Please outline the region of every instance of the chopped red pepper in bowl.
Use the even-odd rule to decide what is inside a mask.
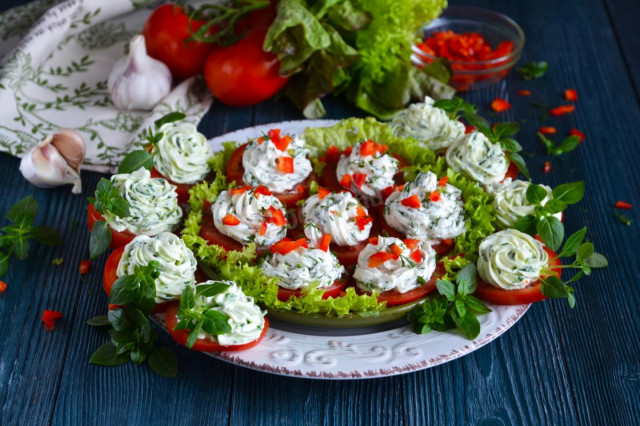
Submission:
[[[425,39],[414,47],[414,62],[428,64],[439,58],[446,58],[450,63],[453,70],[453,75],[449,84],[460,91],[474,90],[489,86],[504,78],[520,58],[525,38],[522,29],[512,20],[504,15],[489,10],[470,7],[450,7],[445,10],[440,18],[432,22],[425,30]]]

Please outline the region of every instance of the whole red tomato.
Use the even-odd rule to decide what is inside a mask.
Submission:
[[[213,49],[205,64],[204,73],[207,84],[216,98],[229,105],[238,106],[252,105],[269,98],[281,89],[288,82],[288,77],[279,76],[280,63],[276,55],[264,51],[262,47],[268,28],[254,28],[248,32],[246,37],[230,47]]]
[[[152,57],[166,63],[175,79],[184,79],[201,73],[208,55],[215,47],[211,44],[193,41],[187,41],[191,36],[188,25],[189,19],[181,7],[169,3],[160,6],[154,10],[147,20],[143,29],[148,54]],[[192,21],[192,29],[195,31],[205,23],[197,21]]]

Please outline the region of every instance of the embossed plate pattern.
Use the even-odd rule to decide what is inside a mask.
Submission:
[[[530,305],[510,306],[489,306],[493,312],[480,316],[481,334],[472,342],[453,332],[434,332],[424,335],[414,334],[408,324],[392,325],[391,329],[383,326],[353,329],[334,329],[308,328],[274,321],[261,344],[247,351],[211,353],[207,355],[241,366],[274,374],[319,379],[362,379],[396,375],[428,368],[458,358],[483,346],[500,336],[524,315]],[[320,127],[335,124],[333,120],[303,120],[268,124],[240,130],[217,137],[209,141],[214,152],[220,150],[222,142],[231,141],[244,142],[248,139],[259,136],[272,128],[280,128],[285,133],[300,134],[308,127]],[[155,315],[152,319],[166,330],[163,315]]]

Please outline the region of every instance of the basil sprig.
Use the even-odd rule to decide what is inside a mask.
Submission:
[[[426,334],[433,330],[444,331],[451,329],[458,329],[467,339],[472,340],[480,334],[480,324],[476,315],[492,312],[485,304],[471,294],[476,291],[477,281],[476,265],[470,262],[458,272],[455,284],[445,280],[438,280],[436,284],[439,295],[426,301],[409,312],[407,319],[412,323],[414,331],[419,334]]]
[[[568,205],[575,204],[583,198],[585,190],[585,185],[583,180],[559,185],[552,190],[551,197],[543,206],[541,203],[547,196],[547,191],[542,187],[533,183],[527,188],[526,195],[527,202],[535,207],[534,215],[527,215],[519,219],[515,226],[516,229],[532,236],[539,235],[541,239],[548,248],[556,252],[561,245],[564,238],[564,226],[562,222],[552,215],[562,212]]]
[[[192,288],[188,287],[183,291],[177,316],[178,321],[175,327],[176,330],[190,330],[186,344],[188,348],[193,347],[201,331],[214,336],[231,332],[231,328],[228,322],[228,317],[216,309],[214,305],[207,303],[206,298],[215,296],[227,290],[229,285],[223,282],[214,282],[210,284],[203,284],[196,286],[195,296]]]
[[[567,284],[577,281],[584,275],[591,275],[592,269],[608,267],[608,259],[603,255],[594,251],[594,245],[590,242],[583,242],[587,231],[586,226],[573,234],[567,239],[562,249],[558,255],[558,258],[575,256],[574,260],[571,264],[565,265],[553,266],[548,277],[541,280],[541,290],[544,295],[549,298],[567,298],[569,304],[572,309],[575,305],[576,301],[574,295],[575,289]],[[571,268],[580,270],[569,280],[564,282],[558,277],[553,274],[553,269],[565,269]],[[551,262],[555,259],[550,259],[550,264]]]
[[[543,134],[539,132],[537,134],[542,143],[545,145],[548,154],[556,156],[573,151],[580,143],[580,137],[573,135],[569,136],[563,140],[559,146],[558,146],[552,141]]]
[[[541,77],[547,72],[548,68],[548,63],[545,61],[541,61],[539,62],[531,62],[523,64],[523,66],[517,69],[521,76],[526,80],[536,79]]]
[[[151,153],[144,149],[131,151],[124,157],[118,169],[118,173],[131,173],[141,168],[150,170],[154,167],[153,158],[157,151],[153,149]],[[154,128],[144,129],[141,134],[144,141],[143,145],[150,144],[154,146],[164,137],[164,133],[159,131],[160,127],[165,124],[181,120],[187,116],[183,113],[177,112],[172,112],[164,116],[154,122]]]
[[[104,215],[107,212],[119,217],[126,217],[130,215],[130,207],[128,202],[119,192],[108,179],[102,178],[98,183],[95,193],[95,197],[91,197],[87,200],[93,205],[95,210]],[[91,258],[95,258],[99,256],[107,250],[112,238],[111,230],[105,221],[96,221],[90,236],[89,249]]]
[[[35,218],[39,211],[39,206],[36,200],[31,196],[27,196],[12,206],[6,214],[6,218],[13,223],[0,229],[0,277],[4,275],[8,270],[11,257],[14,256],[20,259],[24,259],[28,257],[30,246],[30,240],[33,239],[43,244],[50,245],[61,245],[63,242],[61,235],[56,229],[48,226],[33,226]]]
[[[520,172],[525,176],[527,180],[530,180],[530,174],[523,157],[518,153],[522,151],[522,147],[518,141],[512,138],[520,129],[519,123],[513,122],[497,123],[492,127],[487,120],[477,114],[465,111],[464,116],[468,123],[482,133],[493,143],[498,143],[508,159],[517,166]]]
[[[139,365],[146,361],[151,369],[159,374],[174,378],[177,373],[177,358],[170,348],[154,346],[158,336],[151,328],[148,316],[153,310],[156,295],[155,280],[159,275],[159,265],[157,261],[152,261],[148,265],[136,267],[134,274],[121,276],[114,283],[111,289],[110,304],[124,305],[115,309],[110,309],[107,316],[101,316],[90,319],[87,323],[93,327],[112,326],[108,331],[110,340],[98,348],[91,357],[88,363],[105,366],[112,366],[124,364],[130,360]]]
[[[439,99],[434,102],[433,106],[441,109],[445,111],[450,119],[455,120],[459,118],[461,114],[466,113],[476,113],[477,111],[476,107],[472,104],[465,101],[459,97],[455,97],[452,99]]]

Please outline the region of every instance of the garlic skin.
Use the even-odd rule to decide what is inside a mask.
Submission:
[[[80,173],[80,169],[85,153],[85,142],[81,134],[75,130],[67,128],[63,128],[50,135],[37,145],[22,158],[19,168],[26,180],[39,187],[48,188],[69,184],[73,184],[72,193],[77,194],[81,193],[82,187]]]
[[[171,72],[165,64],[147,55],[144,36],[138,35],[131,40],[129,46],[129,54],[121,58],[115,63],[108,80],[108,88],[113,103],[117,108],[125,110],[150,110],[170,92],[172,79]]]

